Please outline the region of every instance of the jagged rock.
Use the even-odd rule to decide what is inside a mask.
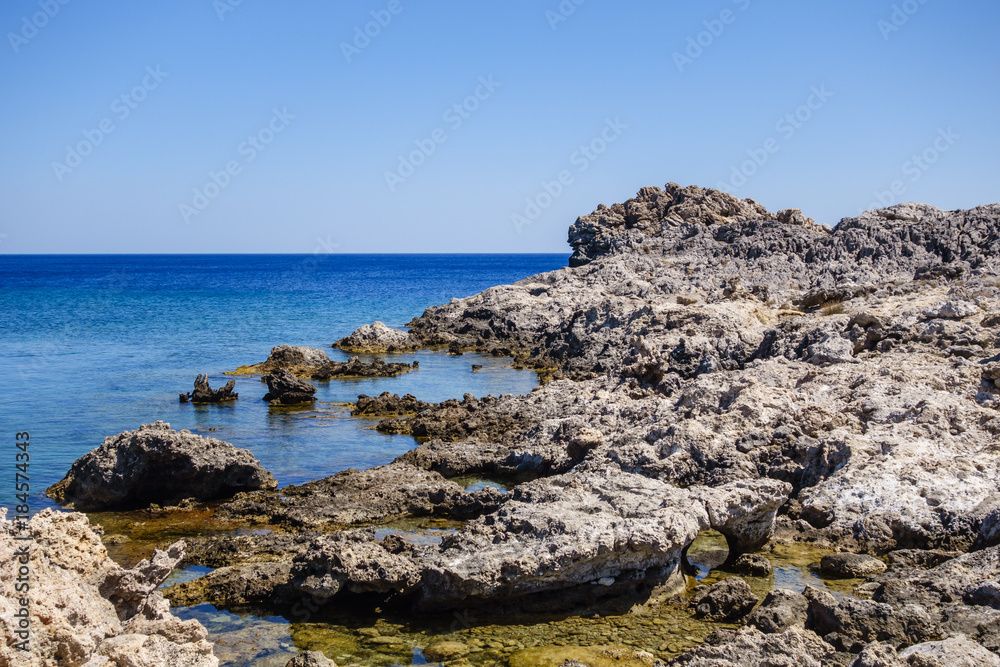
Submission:
[[[243,375],[259,374],[263,375],[285,369],[296,375],[310,375],[333,362],[323,350],[301,346],[281,345],[273,347],[266,361],[258,364],[243,366],[228,374]]]
[[[321,651],[307,651],[289,660],[284,667],[337,667],[335,662],[326,657]]]
[[[754,609],[747,619],[747,624],[753,626],[766,633],[779,633],[794,627],[804,628],[807,619],[808,601],[805,596],[800,593],[786,589],[774,589],[767,594],[761,605]]]
[[[194,391],[186,394],[180,394],[180,402],[190,402],[198,404],[203,403],[217,403],[238,399],[238,394],[232,391],[235,387],[235,380],[230,379],[221,389],[214,390],[209,386],[207,373],[203,375],[199,374],[194,383]]]
[[[391,394],[386,391],[376,397],[371,397],[363,394],[359,396],[352,413],[355,416],[401,416],[409,414],[415,414],[429,408],[434,407],[434,404],[424,402],[417,399],[411,394],[406,394],[401,398],[396,394]]]
[[[460,486],[436,473],[399,461],[387,465],[361,471],[350,469],[324,479],[298,486],[289,486],[280,490],[241,494],[218,508],[217,515],[221,518],[280,525],[292,528],[323,529],[383,521],[404,517],[440,516],[458,519],[469,519],[495,510],[503,499],[496,489],[488,488],[476,493],[468,493]]]
[[[31,582],[29,614],[31,623],[30,654],[13,648],[18,640],[15,615],[21,595],[15,591],[18,562],[14,555],[23,543],[13,539],[22,532],[6,519],[6,508],[0,510],[0,664],[36,667],[55,665],[126,665],[141,667],[184,664],[193,667],[214,667],[219,664],[203,626],[196,620],[182,621],[170,613],[167,602],[156,589],[183,555],[183,542],[173,543],[166,552],[157,551],[149,562],[145,560],[127,571],[109,559],[97,532],[81,513],[59,513],[46,508],[31,518],[26,531],[34,538],[30,554]]]
[[[310,383],[295,377],[288,369],[280,369],[272,374],[263,376],[262,380],[267,383],[268,391],[262,399],[274,406],[283,405],[298,405],[315,401],[316,388]]]
[[[729,568],[732,572],[749,576],[764,577],[771,575],[773,572],[773,567],[767,558],[759,554],[751,554],[747,553],[740,556],[733,561]]]
[[[948,300],[936,302],[933,306],[922,313],[923,317],[927,319],[948,319],[961,320],[983,312],[973,303],[962,300]]]
[[[773,521],[774,513],[783,500],[788,487],[780,482],[735,483],[718,488],[677,489],[643,476],[617,471],[576,471],[519,485],[498,511],[470,523],[461,531],[444,539],[437,554],[430,556],[421,593],[421,604],[426,607],[466,606],[480,600],[516,598],[530,594],[556,591],[611,578],[619,586],[650,576],[670,587],[684,585],[680,569],[681,553],[700,531],[712,527],[726,535],[731,545],[750,544],[761,539],[761,526]]]
[[[776,667],[823,667],[836,650],[811,631],[794,628],[775,634],[765,634],[754,628],[742,628],[735,631],[720,631],[716,633],[715,641],[701,646],[667,663],[672,666],[697,667],[759,667],[764,664]]]
[[[936,639],[940,634],[940,629],[934,624],[927,611],[917,604],[905,604],[899,607],[871,600],[863,600],[846,597],[838,600],[831,593],[808,586],[803,594],[809,601],[807,626],[840,650],[852,650],[857,643],[884,642],[896,647]]]
[[[820,568],[825,574],[841,577],[863,578],[884,572],[886,568],[885,563],[875,558],[865,554],[839,553],[823,556],[820,562]]]
[[[75,461],[65,477],[45,492],[61,504],[71,504],[78,510],[92,511],[144,507],[151,504],[168,505],[183,499],[211,500],[229,497],[238,492],[276,488],[276,481],[247,450],[237,448],[226,442],[193,434],[186,430],[178,432],[171,429],[169,424],[160,421],[105,439],[102,445]]]
[[[936,659],[942,667],[1000,667],[1000,658],[995,654],[963,636],[959,635],[944,640],[917,644],[904,649],[899,652],[900,658],[906,659],[909,664],[914,665],[919,664],[928,665],[928,662],[917,663],[914,658],[918,657]]]
[[[333,347],[339,348],[348,352],[365,353],[396,352],[410,351],[422,347],[419,339],[404,331],[392,329],[381,322],[377,321],[369,325],[363,325],[346,337],[334,342]]]
[[[434,438],[446,440],[456,440],[465,439],[473,435],[489,438],[516,427],[523,428],[531,424],[528,420],[488,409],[497,403],[497,399],[490,397],[478,399],[471,394],[465,394],[462,401],[451,399],[438,404],[430,404],[414,415],[398,418],[385,419],[378,424],[377,429],[381,432],[400,435],[410,435],[420,438]]]
[[[906,667],[906,662],[899,657],[894,647],[890,645],[877,642],[873,642],[864,647],[856,659],[851,662],[849,667]]]
[[[357,356],[349,358],[348,362],[332,362],[321,367],[308,375],[311,379],[320,380],[328,380],[334,378],[374,377],[392,377],[415,369],[419,366],[416,361],[411,364],[397,362],[393,363],[387,363],[380,359],[376,359],[370,362],[362,362]]]
[[[696,615],[719,621],[733,621],[741,619],[749,613],[759,601],[745,581],[738,577],[730,577],[717,582],[711,586],[699,586],[692,595],[690,604],[695,608]]]

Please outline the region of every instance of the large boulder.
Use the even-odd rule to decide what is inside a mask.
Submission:
[[[178,542],[127,570],[112,562],[101,542],[99,528],[92,527],[83,513],[62,513],[47,509],[34,516],[23,531],[6,519],[6,508],[0,508],[0,666],[49,667],[60,665],[155,667],[182,665],[189,667],[215,667],[219,664],[204,628],[197,620],[181,620],[170,613],[169,604],[156,589],[183,557],[184,542]],[[26,594],[15,590],[19,564],[16,554],[24,544],[30,544],[30,653],[14,648],[23,638],[18,635],[20,601]],[[22,534],[30,534],[34,542],[16,541]]]
[[[227,442],[194,434],[186,430],[173,431],[169,424],[160,421],[104,439],[103,444],[75,461],[65,477],[46,491],[56,501],[83,511],[94,511],[145,507],[153,503],[168,504],[184,499],[211,500],[229,497],[238,492],[276,488],[276,482],[247,449],[239,449]]]
[[[335,342],[332,346],[348,352],[365,353],[398,352],[415,350],[421,346],[420,340],[407,332],[391,328],[376,320],[373,324],[361,326],[349,335]]]

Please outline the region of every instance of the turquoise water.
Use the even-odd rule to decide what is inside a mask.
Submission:
[[[388,355],[403,361],[420,360],[420,369],[398,377],[318,383],[317,406],[306,410],[272,409],[261,399],[267,388],[255,378],[237,378],[238,401],[220,407],[179,404],[177,394],[190,391],[196,374],[208,372],[212,387],[226,383],[225,371],[264,360],[274,345],[289,344],[324,348],[333,359],[348,358],[329,344],[374,319],[398,328],[430,306],[566,265],[567,255],[429,255],[195,256],[0,256],[0,373],[8,390],[0,404],[0,505],[13,505],[14,433],[27,430],[31,435],[32,510],[51,504],[40,493],[63,476],[73,461],[109,436],[158,419],[250,449],[283,485],[321,478],[348,467],[365,468],[387,462],[413,446],[413,439],[374,432],[374,422],[349,417],[348,409],[333,404],[352,401],[361,393],[411,393],[423,400],[436,401],[472,394],[527,393],[536,383],[535,373],[511,369],[506,360],[467,354],[458,358],[439,352]],[[482,371],[472,372],[471,363],[484,364]]]

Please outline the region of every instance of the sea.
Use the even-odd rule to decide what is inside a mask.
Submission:
[[[239,400],[219,405],[181,404],[177,396],[192,390],[196,375],[206,373],[215,388],[230,379],[223,373],[266,359],[272,347],[283,343],[324,349],[334,361],[350,356],[330,347],[333,342],[375,319],[398,329],[429,307],[567,265],[567,254],[388,255],[0,255],[0,372],[5,389],[0,404],[0,506],[15,506],[15,434],[29,432],[31,512],[53,505],[42,492],[65,475],[74,460],[101,444],[105,438],[158,420],[250,450],[283,486],[321,478],[348,468],[364,469],[386,463],[415,445],[411,437],[385,435],[374,430],[375,421],[351,418],[349,405],[359,394],[408,393],[428,402],[473,395],[525,394],[538,383],[534,372],[512,369],[509,360],[473,354],[452,357],[443,350],[387,355],[404,362],[419,361],[419,369],[394,378],[319,381],[316,405],[305,409],[272,409],[262,399],[267,387],[255,377],[235,378]]]

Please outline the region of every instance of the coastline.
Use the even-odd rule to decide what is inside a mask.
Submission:
[[[186,564],[216,568],[203,577],[165,591],[166,597],[224,608],[288,609],[311,599],[320,607],[507,614],[512,621],[536,614],[580,616],[699,619],[682,641],[643,646],[639,636],[574,655],[571,647],[436,641],[443,664],[543,665],[566,656],[590,664],[756,664],[767,657],[811,664],[853,664],[878,651],[899,662],[898,652],[998,651],[992,582],[996,547],[995,457],[1000,297],[997,263],[1000,205],[953,213],[908,203],[845,220],[832,232],[792,210],[771,214],[755,203],[716,191],[672,185],[643,189],[634,200],[581,217],[570,230],[570,266],[428,309],[408,326],[421,345],[502,357],[538,371],[545,383],[524,396],[470,397],[420,406],[414,413],[388,400],[381,408],[387,432],[411,434],[425,440],[391,463],[274,491],[247,491],[212,508],[243,532],[190,540]],[[844,596],[809,586],[785,600],[769,595],[754,612],[728,617],[735,604],[716,587],[696,591],[686,570],[691,545],[709,529],[728,546],[716,569],[735,575],[736,557],[798,546],[812,558],[840,551],[869,555],[880,563]],[[423,544],[371,529],[399,519],[439,520],[448,528],[440,538]],[[397,629],[363,636],[398,656],[414,647]],[[467,476],[501,482],[469,492],[452,480]],[[480,626],[470,622],[450,635],[472,636]],[[756,606],[769,591],[749,589]],[[770,610],[782,623],[764,622]]]

